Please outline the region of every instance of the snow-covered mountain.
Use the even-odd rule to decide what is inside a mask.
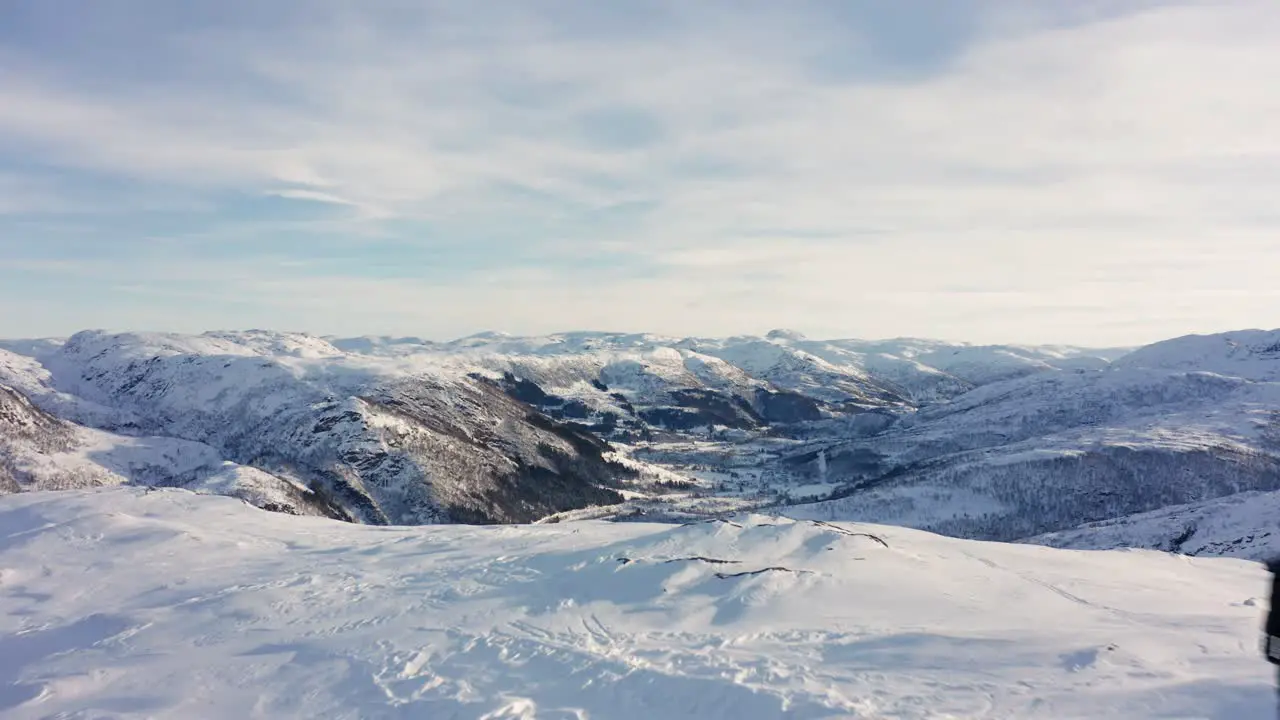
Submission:
[[[800,511],[812,518],[851,518],[903,524],[967,536],[1009,540],[1073,527],[1080,524],[1227,496],[1247,490],[1280,490],[1280,331],[1257,331],[1173,340],[1146,347],[1101,368],[1045,372],[984,385],[954,399],[903,417],[893,428],[873,438],[812,448],[792,459],[815,473],[819,454],[828,472],[845,481],[838,498]]]
[[[981,384],[1050,370],[1103,367],[1128,349],[1087,349],[1065,346],[976,345],[906,338],[880,341],[850,340],[809,340],[796,331],[775,330],[762,337],[740,336],[729,338],[678,338],[647,334],[579,332],[532,337],[517,337],[496,333],[483,333],[447,343],[434,343],[414,338],[373,337],[329,339],[338,348],[365,354],[389,356],[464,356],[471,362],[490,363],[561,389],[584,377],[596,380],[598,372],[616,362],[635,371],[653,364],[652,376],[671,380],[694,375],[713,385],[751,384],[748,378],[773,384],[776,389],[794,391],[840,403],[912,403],[953,397]],[[565,368],[561,375],[550,368]]]
[[[174,486],[236,497],[262,508],[304,514],[333,514],[304,487],[257,469],[225,461],[210,445],[171,437],[133,437],[82,427],[55,417],[33,406],[25,396],[0,384],[0,493],[45,490],[65,490],[129,484]]]
[[[1143,347],[1118,359],[1118,366],[1206,372],[1232,377],[1240,377],[1258,381],[1280,381],[1280,330],[1245,330],[1211,335],[1195,335],[1178,338]]]
[[[1026,542],[1061,548],[1104,550],[1120,548],[1144,548],[1195,556],[1224,556],[1266,561],[1280,557],[1280,492],[1244,492],[1197,503],[1167,507],[1151,512],[1087,524],[1073,529],[1030,538]]]
[[[915,357],[991,356],[986,376],[1007,374],[1011,357],[1020,372],[1055,369],[1044,357],[1074,358],[1079,352],[949,346],[915,340],[879,344],[809,341],[795,333],[775,332],[764,338],[682,339],[641,334],[579,333],[520,339],[489,333],[441,344],[410,338],[327,339],[292,333],[252,331],[199,335],[85,332],[66,340],[8,341],[0,352],[0,384],[60,420],[58,432],[75,437],[67,451],[41,458],[12,446],[9,456],[22,455],[23,488],[130,481],[182,486],[230,472],[258,503],[297,512],[319,511],[369,522],[420,522],[444,519],[515,520],[621,499],[611,489],[636,470],[607,461],[611,449],[597,438],[628,440],[714,427],[757,433],[883,410],[857,426],[874,431],[924,398],[939,399],[962,393],[976,384],[972,373],[960,377],[922,363]]]
[[[319,338],[281,333],[213,333],[200,336],[84,332],[62,343],[40,346],[36,359],[8,355],[0,368],[0,381],[38,406],[131,437],[127,441],[71,428],[81,439],[76,448],[110,446],[110,452],[79,452],[97,464],[139,483],[184,485],[200,479],[212,491],[236,485],[242,478],[199,472],[193,477],[182,463],[171,463],[167,477],[160,462],[155,473],[124,472],[107,457],[152,435],[165,439],[145,446],[159,455],[174,454],[163,444],[196,449],[202,467],[226,461],[272,476],[280,488],[304,488],[302,501],[275,508],[300,513],[311,507],[360,522],[526,521],[559,511],[622,499],[611,487],[636,471],[609,458],[609,445],[589,433],[551,421],[512,398],[493,382],[344,353]],[[34,487],[42,487],[37,475],[28,473]],[[66,457],[48,457],[54,466]]]
[[[988,382],[1049,371],[1104,367],[1122,351],[1062,347],[978,346],[911,339],[880,341],[843,340],[815,341],[793,331],[775,330],[763,337],[677,338],[646,334],[578,332],[527,338],[488,332],[444,344],[412,338],[329,338],[334,347],[362,354],[432,363],[442,367],[477,368],[508,374],[539,387],[525,398],[561,419],[590,419],[604,432],[623,432],[622,438],[656,429],[683,431],[712,425],[754,429],[878,411],[908,412],[921,405],[950,399]]]
[[[1258,720],[1275,717],[1273,675],[1258,649],[1268,578],[1262,566],[1241,560],[1178,557],[1154,552],[1084,552],[950,539],[903,528],[805,522],[760,515],[689,525],[595,522],[498,528],[457,526],[373,528],[254,511],[241,503],[179,491],[124,488],[0,497],[0,714],[10,720],[45,718],[603,718],[808,719],[1079,718]]]
[[[882,387],[858,367],[838,367],[780,344],[754,339],[741,339],[732,352],[702,342],[642,334],[594,333],[571,333],[522,339],[486,333],[450,343],[430,344],[417,341],[363,338],[332,341],[335,346],[381,356],[432,362],[456,371],[477,369],[507,375],[538,387],[510,387],[525,399],[565,419],[591,420],[622,432],[681,431],[714,425],[744,429],[770,424],[821,419],[854,407],[860,409],[903,404],[903,398]]]
[[[1256,650],[1267,577],[1255,561],[1280,549],[1280,330],[1181,338],[1130,352],[956,345],[922,340],[810,340],[794,332],[715,340],[584,332],[528,339],[486,334],[444,344],[409,338],[340,339],[261,331],[184,335],[90,332],[64,340],[0,341],[0,716],[8,717],[338,717],[1127,718],[1273,718],[1273,680]],[[372,524],[536,522],[518,527],[359,527],[333,518]],[[1024,543],[1005,544],[941,537],[921,530]],[[832,494],[834,499],[797,505],[781,501]]]
[[[293,333],[252,331],[198,335],[84,332],[66,340],[0,342],[0,384],[57,420],[75,448],[50,454],[10,440],[6,473],[26,473],[4,487],[57,487],[46,467],[96,475],[92,484],[135,482],[213,488],[292,512],[319,512],[364,522],[527,521],[554,514],[570,517],[647,513],[672,500],[686,503],[675,516],[756,507],[791,498],[834,497],[794,511],[818,519],[855,519],[900,524],[971,537],[1009,540],[1246,491],[1280,489],[1280,332],[1251,331],[1171,340],[1131,352],[1064,347],[980,346],[921,340],[811,340],[793,331],[721,339],[592,332],[523,337],[484,333],[448,343],[406,338],[322,338]],[[712,504],[704,496],[719,493],[747,499]],[[663,482],[660,497],[640,477]],[[664,463],[673,474],[635,460]]]

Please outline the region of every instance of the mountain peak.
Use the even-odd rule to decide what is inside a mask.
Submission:
[[[806,339],[805,335],[797,330],[789,329],[775,329],[767,332],[766,339],[776,341],[781,340],[796,341],[802,341]]]

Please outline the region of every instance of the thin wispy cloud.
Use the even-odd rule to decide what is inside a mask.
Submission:
[[[454,335],[491,327],[520,333],[594,326],[685,333],[761,332],[777,324],[826,335],[930,335],[971,339],[1129,343],[1185,332],[1274,324],[1280,295],[1262,268],[1280,266],[1274,194],[1280,184],[1279,8],[1270,3],[1123,2],[713,3],[343,3],[158,3],[102,3],[74,18],[43,3],[21,2],[0,38],[0,220],[0,301],[7,306],[53,295],[45,311],[5,317],[0,335],[63,333],[82,327],[298,327],[316,332]]]

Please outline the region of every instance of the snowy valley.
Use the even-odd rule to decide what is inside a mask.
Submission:
[[[1280,551],[1280,330],[1176,339],[1132,351],[972,346],[923,341],[814,341],[784,330],[761,337],[698,340],[595,332],[520,339],[490,333],[444,344],[405,338],[329,338],[261,331],[189,335],[87,332],[66,339],[0,342],[0,668],[0,716],[18,718],[655,718],[1197,718],[1251,720],[1274,716],[1274,692],[1257,648],[1267,575],[1257,562]]]
[[[0,342],[0,488],[11,491],[141,484],[232,495],[264,508],[372,524],[552,522],[588,518],[676,520],[762,510],[828,521],[850,520],[900,525],[976,539],[1021,540],[1133,516],[1203,502],[1202,515],[1230,512],[1215,502],[1242,493],[1280,492],[1280,331],[1247,331],[1176,339],[1135,350],[966,345],[914,339],[819,341],[781,329],[765,336],[711,339],[586,332],[523,338],[488,332],[448,343],[406,338],[330,338],[262,331],[198,335],[86,332],[64,339]],[[1256,556],[1272,551],[1270,526],[1230,514],[1245,542],[1216,541],[1204,547]],[[1161,548],[1187,528],[1167,514],[1158,538],[1139,546]]]

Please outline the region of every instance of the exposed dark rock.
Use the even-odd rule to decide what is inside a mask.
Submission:
[[[813,571],[805,570],[794,570],[790,568],[779,566],[772,566],[756,570],[733,573],[716,573],[714,576],[720,579],[729,579],[759,575],[770,572],[782,572],[796,574],[814,574]]]
[[[0,457],[0,494],[18,493],[21,489],[12,471],[8,466],[6,458]]]
[[[768,423],[795,423],[820,420],[824,417],[820,404],[814,399],[792,392],[778,392],[760,389],[756,392],[756,403],[761,417]]]
[[[1190,523],[1179,535],[1171,540],[1167,549],[1170,553],[1180,553],[1184,545],[1194,536],[1197,531],[1197,527],[1194,523]]]
[[[616,392],[610,393],[610,397],[618,403],[618,407],[630,414],[635,415],[636,411],[632,404],[628,400],[627,396],[621,393]]]
[[[550,407],[545,411],[559,419],[585,419],[590,417],[594,414],[591,408],[581,401],[577,400],[566,400],[557,407]]]
[[[747,401],[736,395],[720,393],[715,391],[698,389],[682,389],[668,393],[674,404],[680,407],[695,409],[722,420],[719,424],[731,427],[751,428],[763,424],[763,419]]]
[[[312,430],[313,433],[322,433],[330,431],[339,423],[346,422],[360,423],[363,419],[358,413],[351,411],[347,411],[342,413],[321,418],[315,425]]]
[[[886,548],[889,548],[887,541],[880,537],[870,533],[858,532],[852,531],[824,521],[816,520],[807,521],[818,526],[838,533],[850,537],[862,537],[870,539],[878,543]]]
[[[555,404],[559,404],[560,400],[548,394],[537,384],[527,379],[519,378],[508,372],[503,375],[501,382],[503,389],[514,398],[520,401],[538,407]]]
[[[0,438],[19,440],[32,443],[43,453],[66,451],[71,445],[71,434],[65,423],[31,404],[26,397],[9,387],[0,385]]]

